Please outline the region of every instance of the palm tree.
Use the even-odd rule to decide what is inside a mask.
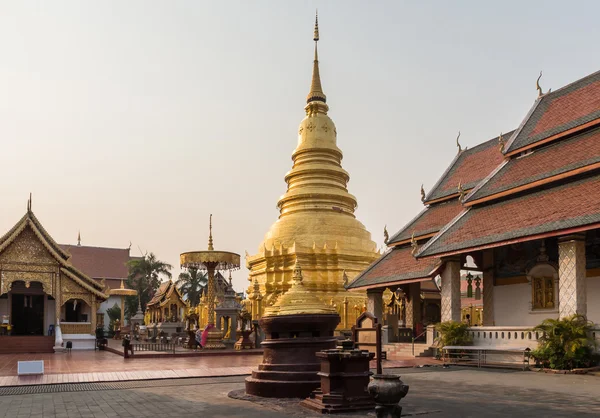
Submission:
[[[154,253],[150,252],[142,257],[128,261],[129,275],[127,283],[129,287],[138,291],[138,296],[127,297],[126,312],[128,317],[134,315],[138,307],[138,297],[141,297],[141,302],[142,310],[145,310],[146,305],[154,295],[161,283],[161,276],[166,276],[169,280],[172,276],[170,271],[173,267],[169,264],[159,260]]]
[[[180,273],[176,285],[179,289],[184,297],[190,302],[191,306],[196,306],[198,305],[204,289],[207,283],[207,279],[206,275],[201,273],[198,269],[190,268],[187,271]]]

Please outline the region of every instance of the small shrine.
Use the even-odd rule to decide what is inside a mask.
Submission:
[[[215,311],[217,319],[217,324],[221,324],[221,329],[223,333],[223,342],[227,348],[232,348],[236,342],[237,319],[243,306],[237,301],[237,296],[233,288],[231,274],[230,272],[229,277],[229,281],[223,296],[223,301],[216,306]]]
[[[175,333],[180,333],[184,331],[185,325],[185,317],[189,307],[187,301],[184,300],[179,290],[171,280],[162,283],[154,296],[148,303],[146,309],[146,318],[150,329],[156,327],[159,333],[164,332],[168,337]]]

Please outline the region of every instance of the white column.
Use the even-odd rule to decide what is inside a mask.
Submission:
[[[461,305],[460,282],[460,258],[449,258],[444,260],[445,264],[444,269],[441,275],[441,322],[452,321],[460,322],[461,318]]]
[[[483,292],[483,326],[494,326],[495,322],[494,315],[494,297],[493,299],[494,288],[493,249],[484,251],[483,256],[482,276]]]
[[[368,299],[367,304],[367,311],[373,314],[377,318],[379,323],[383,324],[383,301],[382,296],[384,289],[371,289],[367,291],[367,295]]]
[[[585,235],[577,235],[575,236],[569,236],[559,239],[559,253],[558,257],[559,265],[559,318],[567,317],[575,314],[587,315],[586,274]]]

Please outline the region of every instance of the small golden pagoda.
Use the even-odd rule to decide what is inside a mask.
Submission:
[[[287,191],[278,201],[279,219],[273,224],[260,245],[258,254],[246,258],[250,284],[248,292],[254,320],[260,318],[266,308],[272,305],[291,286],[294,266],[297,262],[303,266],[303,287],[316,294],[322,301],[334,306],[342,319],[339,328],[348,330],[365,308],[366,296],[359,293],[348,293],[343,286],[378,258],[377,246],[364,226],[354,215],[358,200],[346,190],[350,175],[341,166],[342,152],[337,145],[337,131],[334,123],[327,114],[329,110],[320,80],[317,44],[319,39],[318,20],[314,29],[315,52],[311,87],[305,108],[306,116],[301,123],[298,132],[298,144],[292,155],[293,167],[286,175]]]

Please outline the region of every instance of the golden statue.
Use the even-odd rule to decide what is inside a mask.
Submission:
[[[350,175],[341,166],[342,152],[337,145],[337,131],[334,123],[328,115],[328,107],[320,78],[317,45],[319,38],[318,25],[316,21],[314,31],[315,46],[311,86],[305,108],[306,115],[299,126],[297,147],[292,154],[293,166],[284,178],[288,186],[287,191],[278,201],[279,217],[267,233],[256,254],[245,258],[249,271],[249,294],[260,294],[264,299],[261,306],[268,307],[275,302],[277,295],[284,294],[292,285],[293,266],[298,262],[304,267],[303,286],[325,303],[333,298],[338,307],[343,304],[344,297],[347,297],[351,306],[363,306],[367,296],[360,292],[347,292],[344,287],[344,270],[350,281],[378,258],[377,246],[364,226],[354,215],[357,204],[357,199],[346,190]],[[352,311],[348,319],[349,326],[354,323],[356,316]],[[256,280],[258,289],[253,288]]]

